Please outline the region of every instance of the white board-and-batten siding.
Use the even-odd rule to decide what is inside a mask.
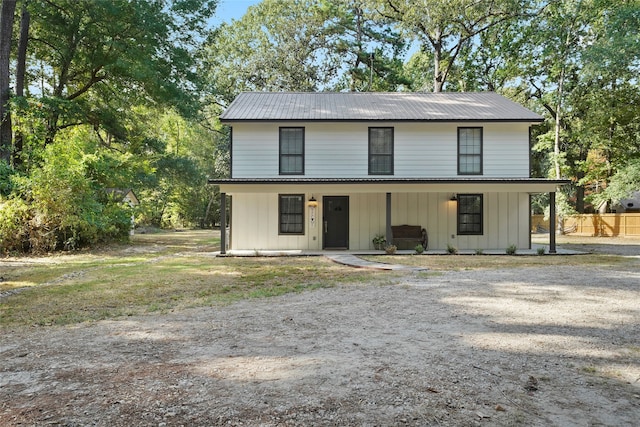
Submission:
[[[457,222],[456,202],[450,201],[451,193],[392,193],[392,225],[420,225],[429,232],[429,249],[444,250],[449,244],[460,249],[505,249],[512,244],[522,250],[529,247],[529,195],[525,193],[490,193],[483,193],[483,234],[471,236],[457,235]],[[303,235],[280,235],[278,228],[278,193],[235,193],[232,200],[231,237],[230,250],[322,250],[322,210],[323,194],[315,192],[313,195],[318,201],[315,225],[310,224],[309,207],[305,205],[305,229]],[[372,238],[377,234],[384,234],[386,222],[386,193],[367,193],[339,194],[331,193],[330,196],[349,196],[349,250],[373,250]],[[305,201],[310,198],[311,194],[305,194]]]
[[[373,124],[362,122],[299,123],[295,122],[267,123],[233,123],[232,162],[232,178],[275,178],[282,177],[279,173],[279,127],[305,127],[304,178],[360,178],[371,177],[368,173],[368,128]],[[394,178],[457,178],[457,127],[481,127],[483,131],[483,177],[529,177],[529,156],[528,123],[414,123],[410,122],[390,123],[385,122],[372,125],[375,127],[394,127]]]

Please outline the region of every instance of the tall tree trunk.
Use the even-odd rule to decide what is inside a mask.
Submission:
[[[558,87],[558,99],[556,107],[555,122],[554,152],[554,162],[556,179],[561,179],[560,154],[560,135],[561,125],[562,109],[563,89],[564,83],[565,67],[563,66],[561,73],[559,82]]]
[[[442,36],[440,31],[438,30],[435,38],[432,44],[434,51],[434,83],[433,92],[442,92],[443,86],[444,84],[442,72],[440,68],[440,64],[442,57]]]
[[[20,97],[24,96],[25,79],[26,71],[26,61],[30,21],[30,14],[26,7],[26,3],[22,5],[20,30],[20,34],[17,57],[16,74],[16,96]],[[16,132],[14,143],[14,149],[12,159],[15,168],[22,163],[21,156],[23,148],[23,136],[21,132]]]
[[[3,0],[0,9],[0,121],[0,159],[10,163],[12,146],[12,134],[11,119],[8,104],[10,92],[10,81],[9,77],[11,45],[14,16],[16,5],[16,0]]]

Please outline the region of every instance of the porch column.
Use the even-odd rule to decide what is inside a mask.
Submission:
[[[385,236],[387,244],[387,245],[391,245],[393,243],[392,241],[391,216],[391,193],[386,193],[386,227]]]
[[[226,193],[220,193],[220,236],[221,254],[226,254]]]
[[[549,243],[549,254],[556,254],[556,226],[557,222],[556,215],[556,195],[554,191],[549,193],[550,206],[549,223],[550,221],[549,234],[550,232]]]

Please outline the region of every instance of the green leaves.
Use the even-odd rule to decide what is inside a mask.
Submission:
[[[82,105],[85,115],[80,121],[93,124],[100,113],[88,114],[92,108],[113,109],[125,104],[145,104],[176,107],[182,114],[194,117],[199,108],[199,89],[201,85],[195,72],[197,49],[204,38],[205,24],[213,12],[216,1],[160,1],[148,0],[132,2],[123,0],[105,1],[81,0],[55,0],[48,2],[30,2],[33,19],[31,44],[34,58],[44,62],[47,67],[42,69],[42,77],[48,84],[43,86],[43,95],[81,103],[86,102],[89,107]],[[50,119],[50,140],[58,130],[74,122],[53,113]]]

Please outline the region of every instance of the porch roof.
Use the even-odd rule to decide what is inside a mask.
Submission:
[[[406,192],[527,192],[532,193],[555,192],[558,186],[569,184],[570,180],[535,178],[426,178],[395,178],[244,178],[210,179],[209,184],[220,186],[220,191],[231,194],[236,193],[296,192],[348,192],[355,193]]]

